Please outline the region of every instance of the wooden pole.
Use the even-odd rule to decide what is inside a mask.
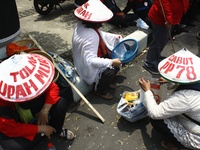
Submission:
[[[171,33],[168,27],[168,32],[170,39],[171,44],[173,52],[175,53],[175,51],[172,38]],[[166,16],[164,10],[161,0],[159,0],[159,1],[162,11],[165,21],[167,22]]]
[[[68,79],[67,78],[57,65],[55,63],[55,67],[62,76],[69,84],[77,93],[84,101],[93,111],[99,118],[104,124],[105,120],[97,111],[89,102],[84,96],[72,82]],[[43,49],[35,39],[30,35],[29,36],[34,42],[41,51],[45,52],[47,52],[43,50]]]

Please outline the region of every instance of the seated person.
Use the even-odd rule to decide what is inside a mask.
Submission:
[[[109,52],[107,48],[112,49],[115,43],[122,38],[120,35],[104,32],[99,29],[102,25],[102,23],[110,19],[113,15],[111,11],[102,3],[98,0],[90,0],[84,4],[80,7],[74,10],[75,15],[78,19],[78,22],[74,30],[72,39],[72,43],[73,55],[74,65],[76,68],[77,72],[86,82],[86,83],[90,85],[95,84],[94,91],[95,89],[95,94],[104,99],[108,100],[113,98],[109,91],[110,88],[114,88],[113,81],[119,69],[121,62],[119,59],[111,59]],[[86,16],[81,12],[87,12]],[[95,7],[97,9],[92,9]]]
[[[1,89],[4,89],[4,93],[1,93],[0,98],[0,144],[3,149],[16,150],[32,150],[35,144],[41,140],[41,134],[42,134],[49,138],[53,133],[56,135],[66,139],[67,140],[74,140],[74,134],[72,131],[62,128],[64,121],[69,102],[72,97],[72,92],[68,91],[67,98],[60,95],[60,90],[57,84],[51,80],[54,75],[54,71],[51,71],[54,69],[53,65],[47,58],[42,56],[38,59],[30,54],[24,54],[22,55],[15,55],[8,59],[4,61],[0,64],[0,69],[9,70],[5,67],[8,61],[10,65],[11,65],[9,71],[4,71],[5,76],[0,75],[0,80],[5,84],[1,86]],[[12,93],[10,90],[5,91],[8,86],[12,87],[13,91]],[[10,75],[18,72],[18,70],[21,74]],[[30,61],[25,61],[27,57]],[[11,60],[15,60],[15,65]],[[35,62],[40,61],[40,64]],[[19,70],[23,70],[22,72]]]
[[[132,10],[134,13],[135,14],[144,21],[145,21],[146,24],[151,28],[152,28],[151,23],[150,19],[149,21],[148,13],[152,4],[150,0],[128,0],[127,3],[126,7],[122,11],[127,15],[130,10]]]
[[[188,148],[191,149],[200,149],[200,116],[199,118],[200,110],[200,94],[199,71],[198,64],[200,59],[196,56],[186,52],[183,56],[182,53],[178,56],[178,53],[163,60],[162,64],[159,64],[159,71],[161,75],[166,78],[160,78],[158,82],[163,83],[171,82],[177,85],[172,86],[175,89],[171,96],[164,100],[163,100],[158,104],[156,102],[150,87],[150,81],[140,77],[139,82],[141,88],[140,92],[141,100],[146,108],[150,117],[150,121],[154,129],[163,136],[164,140],[161,141],[161,145],[168,150],[176,150]],[[192,63],[190,67],[194,69],[191,74],[195,75],[194,78],[190,78],[187,73],[182,73],[187,71],[187,69],[180,73],[175,68],[181,67],[185,63],[173,63],[174,67],[170,71],[166,71],[163,66],[168,63],[171,57],[184,58],[190,58]]]
[[[136,24],[136,20],[139,18],[137,14],[127,14],[122,11],[121,10],[117,5],[115,1],[116,0],[101,0],[105,6],[106,5],[113,13],[113,17],[107,22],[121,28],[122,27],[135,26]]]

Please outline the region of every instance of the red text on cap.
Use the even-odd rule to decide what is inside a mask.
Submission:
[[[183,75],[185,75],[186,76],[188,80],[194,80],[198,77],[197,76],[195,72],[195,70],[193,66],[193,61],[192,57],[180,57],[173,55],[172,56],[168,58],[166,63],[162,66],[160,67],[160,71],[163,70],[164,70],[164,73],[167,74],[170,72],[172,72],[176,73],[176,76],[174,76],[178,79]]]
[[[80,7],[77,8],[77,13],[82,16],[86,19],[90,20],[89,19],[91,18],[92,14],[91,12],[90,14],[90,12],[86,10],[89,5],[89,3],[85,3],[83,6],[86,8]]]

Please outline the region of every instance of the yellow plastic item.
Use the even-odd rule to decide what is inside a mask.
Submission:
[[[139,95],[139,93],[137,92],[128,92],[124,95],[124,99],[128,101],[132,101],[138,99]]]

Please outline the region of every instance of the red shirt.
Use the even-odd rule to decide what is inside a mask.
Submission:
[[[151,7],[148,15],[152,22],[159,25],[164,25],[164,24],[166,21],[173,25],[178,24],[180,23],[183,13],[186,13],[189,7],[189,0],[159,0],[154,0],[152,7]],[[164,13],[166,17],[166,20],[165,20],[162,9],[160,3],[160,1],[161,1],[163,7]]]
[[[38,132],[38,127],[37,125],[29,124],[18,122],[17,122],[13,119],[6,119],[2,117],[0,117],[0,132],[1,132],[9,137],[22,137],[26,138],[30,140],[33,140],[35,136]],[[50,104],[54,104],[58,101],[60,97],[59,96],[59,89],[57,85],[53,82],[52,83],[46,91],[44,92],[45,96],[45,103]],[[9,106],[13,108],[14,110],[14,104],[13,102],[9,102],[2,100],[0,100],[0,106]]]

